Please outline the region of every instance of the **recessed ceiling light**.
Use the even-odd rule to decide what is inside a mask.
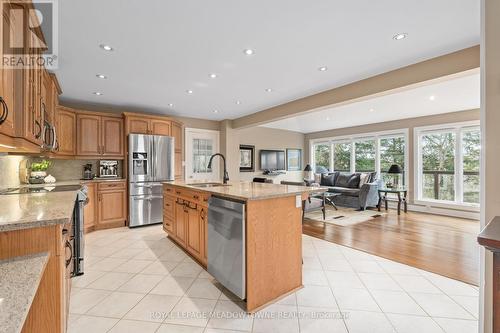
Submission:
[[[433,101],[437,98],[433,95],[431,95],[430,97],[429,95],[429,100],[432,101]]]
[[[404,39],[409,35],[406,33],[400,33],[393,36],[394,41],[395,40],[400,40]]]
[[[326,71],[329,69],[325,66],[321,66],[323,67],[319,67],[318,70],[321,71]]]
[[[264,90],[267,92],[271,92],[274,90],[272,88],[268,88]]]
[[[175,105],[173,103],[169,103],[168,105],[169,107],[173,107]]]
[[[220,111],[216,110],[213,110],[214,113],[218,113]]]
[[[372,107],[371,109],[370,107],[369,112],[374,112],[375,111]]]
[[[241,101],[237,100],[235,103],[238,105],[242,104],[241,103]]]
[[[106,51],[112,51],[114,50],[113,47],[110,46],[105,44],[100,44],[100,48],[101,48]]]
[[[219,76],[217,74],[213,73],[212,73],[208,76],[211,78],[216,78]]]
[[[92,94],[99,96],[103,95],[103,93],[101,92],[95,92]]]
[[[105,75],[101,74],[97,74],[96,77],[102,79],[106,79],[109,78]]]
[[[326,117],[326,120],[329,121],[330,119],[330,117]]]
[[[254,53],[255,52],[251,49],[245,49],[244,52],[246,55],[253,55]]]
[[[187,90],[186,93],[191,94],[193,94],[193,90]]]

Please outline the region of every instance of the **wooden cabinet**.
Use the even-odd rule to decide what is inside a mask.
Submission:
[[[78,156],[98,156],[123,157],[124,151],[123,121],[121,117],[102,116],[98,114],[77,113],[77,150],[76,152]]]
[[[98,218],[96,228],[98,229],[102,229],[121,226],[125,225],[127,213],[127,200],[126,183],[123,181],[117,181],[115,182],[106,182],[98,183],[97,191],[98,205]]]
[[[171,131],[175,141],[175,155],[174,159],[175,163],[175,168],[174,173],[175,179],[183,179],[183,128],[182,124],[176,122],[172,122],[172,127]]]
[[[14,128],[14,97],[14,70],[7,67],[0,66],[0,73],[0,133],[11,136],[15,135]],[[8,36],[12,35],[15,24],[9,20],[15,17],[10,18],[8,13],[11,7],[11,5],[7,2],[2,1],[3,5],[2,16],[2,20],[0,30],[0,36],[2,36],[2,41],[8,40]],[[0,46],[0,54],[3,60],[4,51],[8,51],[3,49],[3,41]]]
[[[84,206],[84,232],[94,231],[97,219],[97,209],[96,205],[97,193],[97,183],[86,183],[87,189],[88,204]]]
[[[57,145],[56,149],[58,155],[67,155],[72,156],[76,154],[76,115],[74,111],[70,109],[62,107],[56,107],[56,121]]]
[[[141,115],[129,113],[124,113],[125,117],[126,130],[126,134],[134,133],[135,134],[141,134],[164,135],[168,136],[172,135],[171,130],[172,122],[170,118],[164,117],[154,117],[145,115]]]
[[[164,229],[170,237],[202,264],[206,266],[207,262],[207,252],[206,248],[207,244],[207,215],[209,193],[180,189],[168,184],[164,186]]]

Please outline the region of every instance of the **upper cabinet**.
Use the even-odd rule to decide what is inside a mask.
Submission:
[[[144,134],[159,135],[172,136],[172,130],[173,122],[169,117],[165,117],[142,115],[131,113],[124,113],[125,119],[125,130],[126,134]]]
[[[14,128],[14,88],[14,70],[6,68],[2,66],[0,68],[0,133],[10,136],[14,136],[15,133]],[[13,33],[12,29],[16,26],[11,22],[8,13],[10,7],[10,3],[3,3],[2,14],[2,21],[0,25],[0,36],[2,36],[2,41],[6,41],[8,35]],[[0,54],[3,60],[4,53],[3,42],[0,42]]]
[[[77,156],[92,156],[99,157],[103,155],[116,158],[123,157],[124,153],[124,148],[123,121],[121,117],[117,116],[103,116],[93,113],[77,113]]]
[[[156,119],[152,119],[150,125],[151,123],[151,134],[158,135],[172,136],[171,129],[171,121],[160,120]]]
[[[59,155],[67,155],[71,156],[76,154],[76,115],[74,110],[67,108],[58,106],[56,109],[56,119],[57,141],[56,153]]]

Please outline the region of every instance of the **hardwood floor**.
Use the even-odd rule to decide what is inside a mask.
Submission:
[[[479,246],[476,239],[479,232],[479,221],[413,212],[403,213],[398,217],[396,210],[389,210],[387,215],[378,217],[370,221],[350,226],[340,226],[306,219],[303,228],[303,233],[315,237],[363,251],[392,260],[478,286],[479,278]]]

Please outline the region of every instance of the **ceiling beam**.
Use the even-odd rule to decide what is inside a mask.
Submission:
[[[390,93],[418,85],[428,81],[437,80],[469,71],[478,69],[480,65],[480,56],[479,45],[427,60],[381,74],[362,80],[306,97],[235,119],[231,122],[234,129],[260,125],[266,123],[292,117],[320,109],[349,103]]]

